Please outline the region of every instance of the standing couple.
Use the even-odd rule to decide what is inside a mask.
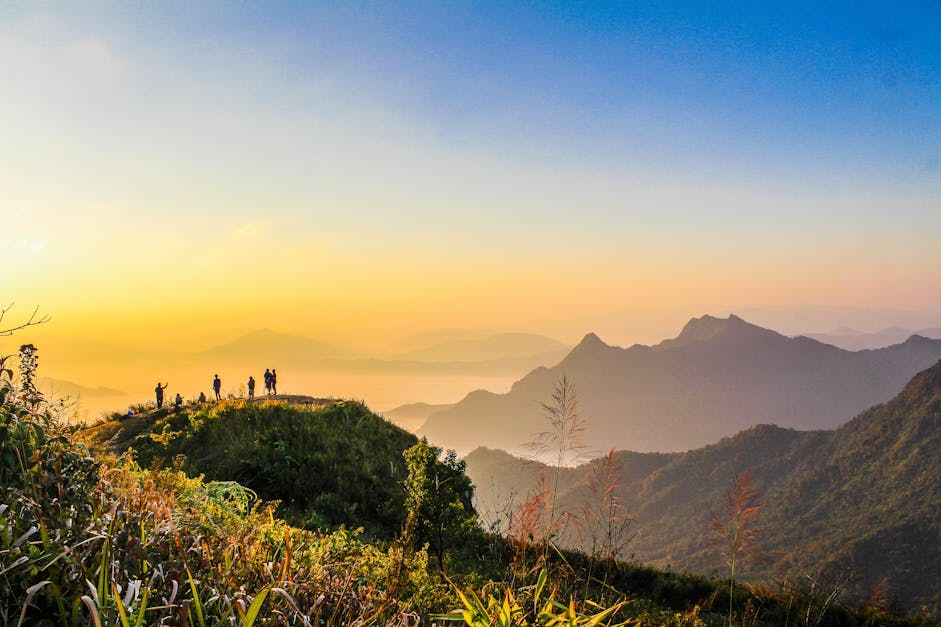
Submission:
[[[264,376],[265,387],[267,395],[277,395],[277,374],[275,369],[266,369]]]

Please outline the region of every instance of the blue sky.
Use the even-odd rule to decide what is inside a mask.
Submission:
[[[184,303],[201,306],[201,276],[227,286],[269,282],[264,266],[304,268],[303,275],[276,279],[310,293],[340,292],[328,302],[291,300],[301,311],[283,326],[299,325],[308,306],[339,330],[367,302],[406,308],[415,327],[466,325],[465,310],[494,329],[545,323],[545,332],[577,337],[603,316],[611,328],[639,308],[664,307],[687,316],[727,308],[797,303],[941,310],[941,4],[935,3],[260,3],[206,2],[21,4],[0,2],[0,212],[7,226],[0,243],[12,270],[0,280],[1,290],[69,312],[77,293],[96,293],[95,304],[81,304],[89,320],[113,310],[130,282],[154,293],[173,276]],[[559,275],[582,286],[581,307],[542,296]],[[209,319],[236,308],[234,296],[205,314]],[[258,314],[253,308],[231,326]]]

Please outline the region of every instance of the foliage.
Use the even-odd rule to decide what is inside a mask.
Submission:
[[[458,459],[452,450],[441,460],[441,449],[428,444],[425,438],[403,452],[408,475],[404,483],[406,508],[405,537],[413,539],[413,545],[430,544],[441,570],[445,570],[445,550],[460,546],[462,542],[479,531],[472,503],[473,487],[466,475],[464,462]]]
[[[116,420],[89,430],[89,437],[97,443],[114,439],[110,448],[119,453],[132,448],[141,465],[168,466],[177,455],[185,456],[184,470],[192,474],[204,474],[208,479],[236,481],[255,491],[263,499],[281,501],[283,514],[291,521],[309,528],[364,527],[369,535],[390,540],[402,527],[405,517],[404,495],[399,486],[406,476],[402,453],[418,439],[369,411],[363,404],[346,400],[316,408],[275,401],[230,400],[187,407],[178,414],[162,410],[136,414],[133,419]]]
[[[412,624],[417,619],[412,607],[434,608],[441,586],[429,577],[425,552],[416,551],[403,561],[380,546],[361,540],[358,532],[313,533],[293,528],[274,517],[272,506],[257,501],[253,492],[233,482],[214,482],[186,475],[180,461],[172,468],[143,470],[129,457],[93,460],[84,445],[74,440],[74,430],[62,425],[40,397],[14,385],[7,359],[0,359],[0,477],[4,489],[0,506],[0,624],[79,623],[135,625],[144,624],[208,625],[232,619],[245,626],[258,622],[312,624]],[[395,576],[397,597],[385,594]]]
[[[153,412],[88,429],[90,442],[114,437],[123,455],[92,457],[71,428],[63,426],[41,396],[16,385],[7,359],[0,359],[0,476],[3,492],[0,507],[0,624],[213,625],[217,624],[412,625],[430,623],[432,615],[462,607],[448,617],[473,625],[565,624],[714,625],[723,619],[718,613],[734,603],[746,624],[921,625],[919,617],[901,617],[880,591],[859,615],[828,601],[829,593],[817,582],[808,588],[760,589],[608,560],[603,582],[590,575],[598,570],[597,556],[536,546],[545,556],[538,571],[511,572],[512,548],[504,539],[480,533],[461,542],[463,526],[468,522],[470,485],[455,455],[442,458],[435,447],[387,430],[378,443],[356,430],[373,416],[359,404],[343,404],[327,410],[261,403],[222,402],[179,413]],[[400,541],[376,540],[384,532],[338,529],[328,532],[299,529],[276,517],[274,503],[259,500],[260,490],[239,480],[246,466],[223,458],[262,452],[260,441],[285,442],[266,466],[287,482],[296,462],[315,439],[314,431],[334,457],[321,459],[321,471],[353,474],[328,484],[349,506],[363,493],[350,483],[371,480],[351,467],[365,444],[336,442],[344,432],[349,440],[361,438],[377,446],[369,472],[376,481],[385,480],[401,510],[399,521],[412,520],[412,542],[407,551]],[[415,546],[419,533],[432,546],[436,520],[445,537],[438,565],[448,564],[453,586],[430,568],[427,552]],[[319,510],[311,516],[348,515],[363,506]],[[209,478],[191,472],[197,462],[220,473]],[[374,468],[388,460],[391,468],[380,476]],[[296,502],[288,511],[304,516]],[[528,537],[513,541],[531,547]],[[385,523],[376,515],[374,530]]]
[[[462,591],[458,586],[454,589],[463,607],[439,617],[443,620],[462,622],[469,627],[502,627],[540,625],[548,626],[587,627],[601,626],[616,627],[632,625],[667,626],[680,625],[701,626],[706,624],[700,619],[698,606],[685,614],[659,608],[642,600],[631,600],[624,597],[605,605],[589,600],[578,603],[570,596],[567,602],[561,602],[558,588],[548,589],[548,571],[542,568],[534,585],[525,587],[517,592],[505,587],[499,597],[489,592],[482,598],[472,590]]]

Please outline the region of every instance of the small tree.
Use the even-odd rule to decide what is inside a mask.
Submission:
[[[466,463],[458,459],[454,451],[450,451],[441,459],[442,449],[430,445],[424,438],[403,453],[408,473],[404,485],[407,514],[403,537],[413,546],[429,543],[440,568],[444,572],[444,557],[447,548],[456,545],[476,529],[476,516],[472,505],[473,487],[465,473]]]
[[[584,533],[586,548],[590,550],[591,557],[606,560],[615,560],[621,555],[630,539],[629,530],[632,518],[619,492],[622,466],[614,456],[614,448],[607,455],[593,463],[588,486],[591,495],[583,504],[580,522]]]

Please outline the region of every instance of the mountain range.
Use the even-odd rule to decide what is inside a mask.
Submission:
[[[467,339],[442,342],[395,354],[379,356],[369,356],[312,338],[263,329],[240,336],[227,343],[189,355],[195,362],[232,364],[247,368],[270,364],[283,370],[393,373],[486,374],[514,374],[561,359],[569,350],[565,344],[540,335],[520,333],[501,333]]]
[[[941,608],[941,365],[940,361],[911,380],[902,392],[885,404],[873,406],[836,430],[801,431],[769,425],[756,426],[708,446],[687,452],[666,454],[619,451],[611,456],[617,473],[617,498],[627,504],[632,515],[633,538],[624,553],[642,562],[708,574],[722,571],[723,560],[710,524],[711,514],[722,509],[725,495],[734,475],[750,469],[762,506],[758,522],[757,559],[746,561],[745,575],[754,580],[781,580],[786,576],[795,581],[844,581],[855,600],[864,599],[873,586],[883,585],[887,593],[909,607]],[[479,510],[499,519],[497,512],[513,511],[534,489],[539,476],[556,471],[542,464],[513,457],[506,452],[480,448],[466,456],[467,471],[476,486]],[[561,472],[557,501],[559,509],[577,515],[593,496],[589,486],[605,461],[600,459]],[[573,520],[562,540],[571,545],[585,544]]]
[[[830,333],[808,333],[802,334],[807,337],[848,350],[855,351],[881,348],[902,342],[913,335],[936,339],[941,339],[941,327],[936,327],[916,330],[912,330],[899,327],[889,327],[876,332],[868,333],[845,327],[841,327]]]
[[[418,432],[436,443],[465,452],[482,445],[517,452],[545,427],[540,404],[548,400],[563,375],[575,385],[580,405],[579,413],[588,425],[584,443],[588,450],[626,449],[644,452],[685,450],[703,446],[756,424],[769,423],[800,429],[826,429],[838,426],[869,406],[891,399],[913,375],[941,358],[941,341],[914,335],[902,343],[877,350],[849,351],[805,337],[792,338],[749,323],[734,315],[722,319],[707,315],[689,320],[678,336],[653,346],[635,345],[627,349],[608,345],[591,332],[554,367],[539,367],[515,383],[505,395],[481,390],[472,392],[455,405],[432,413]]]

